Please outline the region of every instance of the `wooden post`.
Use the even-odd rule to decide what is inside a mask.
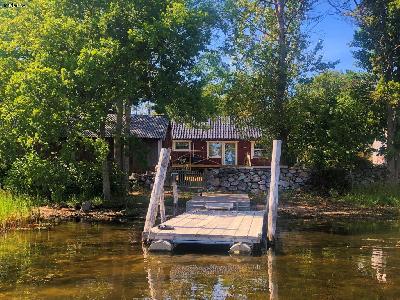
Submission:
[[[163,148],[160,153],[154,184],[152,190],[151,196],[147,213],[146,218],[143,234],[143,239],[145,239],[145,235],[149,233],[151,229],[154,225],[156,220],[158,207],[164,184],[169,163],[170,153],[170,149]]]
[[[278,140],[273,140],[273,148],[271,164],[271,178],[269,195],[268,204],[268,233],[267,235],[269,243],[272,244],[274,243],[276,236],[276,227],[278,204],[278,190],[279,186],[280,166],[281,147],[282,141]]]
[[[161,223],[164,223],[166,220],[165,210],[164,197],[164,188],[162,188],[162,191],[159,202],[160,214]]]
[[[176,173],[172,173],[172,182],[173,200],[173,215],[176,216],[178,203],[179,196],[178,191],[177,182],[177,178],[178,174]]]

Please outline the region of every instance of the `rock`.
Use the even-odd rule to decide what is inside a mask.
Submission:
[[[234,181],[229,184],[232,186],[236,186],[240,183],[238,181]]]
[[[230,182],[232,182],[236,180],[232,177],[229,177],[228,180]]]
[[[255,176],[252,176],[251,180],[252,182],[256,182],[260,181],[261,178],[257,175],[253,175]]]
[[[217,177],[215,177],[211,179],[210,182],[212,186],[216,187],[220,185],[220,179]]]
[[[238,188],[239,190],[243,191],[247,190],[247,184],[243,183],[239,183]]]
[[[252,249],[251,245],[244,243],[243,243],[240,242],[235,244],[230,248],[229,252],[230,254],[241,255],[248,255],[252,253]]]
[[[265,185],[260,185],[259,188],[260,190],[265,191],[267,190],[267,186]]]
[[[92,203],[90,201],[87,201],[83,202],[81,207],[81,211],[87,213],[85,212],[89,212],[92,208]]]
[[[256,183],[252,183],[251,186],[252,189],[258,189],[259,185]]]
[[[149,251],[154,251],[165,252],[163,251],[171,252],[173,249],[173,245],[171,242],[164,240],[158,240],[153,242],[152,242],[150,246],[149,247]]]
[[[238,188],[235,186],[231,186],[227,189],[230,191],[236,191]]]
[[[262,180],[257,183],[260,185],[265,185],[266,183],[266,181],[264,180]]]
[[[299,177],[297,177],[295,181],[297,183],[302,183],[303,181],[303,179]]]
[[[224,187],[229,187],[230,185],[231,184],[227,181],[223,181],[225,182],[222,182],[221,186]]]

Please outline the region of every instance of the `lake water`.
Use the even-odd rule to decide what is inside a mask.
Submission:
[[[173,255],[144,254],[140,242],[140,232],[142,227],[140,223],[118,225],[78,223],[65,223],[49,231],[12,232],[0,237],[0,299],[191,299],[400,299],[400,221],[372,222],[361,222],[353,221],[322,224],[311,221],[290,221],[280,220],[280,238],[275,253],[269,252],[261,256],[243,257],[232,257],[226,254],[226,249],[201,249],[179,252]]]

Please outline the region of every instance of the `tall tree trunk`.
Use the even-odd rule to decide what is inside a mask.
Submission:
[[[278,69],[276,97],[274,105],[275,107],[275,112],[276,119],[278,126],[275,138],[287,141],[286,140],[287,136],[287,132],[285,123],[284,108],[284,104],[286,96],[288,84],[287,63],[287,46],[286,31],[285,8],[285,0],[275,0],[275,12],[278,24],[279,33],[278,42],[279,54],[278,65]]]
[[[399,179],[400,165],[399,167],[400,161],[400,157],[399,152],[395,144],[395,139],[397,132],[397,126],[398,128],[396,110],[390,103],[387,103],[387,153],[386,157],[389,174],[388,181],[394,183],[398,183]]]
[[[119,170],[123,171],[122,160],[122,152],[123,146],[122,142],[123,120],[123,100],[118,100],[116,107],[116,123],[114,137],[114,160]]]
[[[106,202],[107,201],[111,200],[111,195],[110,180],[109,171],[108,154],[103,161],[102,166],[102,184],[103,198]],[[105,122],[101,122],[100,127],[100,138],[104,140],[105,140]]]
[[[129,142],[130,132],[131,114],[131,110],[130,101],[126,99],[124,106],[124,137],[123,156],[123,160],[122,158],[124,176],[123,180],[123,184],[125,193],[124,192],[125,196],[129,190],[129,173],[130,169],[129,158],[130,151]]]

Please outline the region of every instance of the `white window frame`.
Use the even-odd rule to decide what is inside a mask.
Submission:
[[[263,148],[255,148],[255,144],[259,142],[257,141],[251,141],[251,156],[252,160],[254,157],[255,159],[264,158],[261,156],[255,156],[255,150],[260,150],[265,151],[265,149]]]
[[[191,141],[189,140],[173,140],[173,151],[178,152],[190,152],[191,150]],[[188,149],[176,149],[176,143],[181,143],[183,142],[187,142],[188,144]]]
[[[225,162],[225,144],[228,143],[235,144],[235,165],[237,165],[238,159],[238,141],[207,141],[207,158],[216,158],[221,159],[221,163],[222,165],[226,165]],[[215,156],[211,157],[209,151],[209,144],[211,143],[220,143],[221,145],[221,156]]]
[[[223,142],[217,141],[207,141],[207,158],[221,158],[222,160],[223,150],[224,152],[223,147],[224,149],[223,145]],[[210,154],[209,150],[210,144],[215,144],[217,143],[221,144],[221,155],[219,156],[210,156]]]

